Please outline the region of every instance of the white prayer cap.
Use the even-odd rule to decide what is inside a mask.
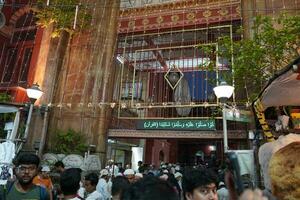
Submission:
[[[123,176],[123,174],[119,172],[120,173],[117,173],[116,177],[121,176]]]
[[[174,175],[175,178],[180,177],[182,177],[182,174],[180,172],[176,172]]]
[[[161,168],[163,168],[163,169],[168,167],[166,165],[162,165]]]
[[[126,169],[124,172],[125,177],[127,175],[134,175],[135,173],[133,169]]]
[[[100,177],[107,175],[109,175],[109,171],[106,169],[102,169],[100,172]]]
[[[225,183],[221,181],[220,183],[219,181],[219,187],[223,185],[225,186]]]
[[[143,178],[143,174],[139,173],[136,173],[135,176],[138,177]]]
[[[50,172],[51,171],[49,167],[49,166],[46,165],[42,167],[41,171],[44,172]]]
[[[170,173],[175,174],[176,171],[174,167],[172,167],[171,166]]]
[[[167,180],[168,179],[168,175],[164,174],[159,177],[159,178],[163,180]]]

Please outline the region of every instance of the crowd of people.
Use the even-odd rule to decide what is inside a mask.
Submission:
[[[64,164],[60,161],[56,162],[52,170],[59,174],[58,184],[53,183],[49,175],[51,169],[47,166],[40,167],[40,160],[38,156],[33,154],[22,154],[16,159],[14,173],[15,177],[4,186],[0,187],[0,200],[36,200],[52,200],[61,199],[78,200],[82,199],[91,200],[190,200],[229,200],[238,199],[238,196],[228,190],[223,181],[218,181],[220,180],[215,171],[206,167],[193,167],[184,169],[179,165],[164,163],[158,169],[153,166],[145,167],[142,162],[138,162],[139,168],[135,172],[128,164],[123,170],[110,161],[107,166],[98,173],[96,172],[83,172],[78,168],[73,168],[65,169]],[[239,197],[244,200],[260,200],[264,199],[260,191],[248,192]]]

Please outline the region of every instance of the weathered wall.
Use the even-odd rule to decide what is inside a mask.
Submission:
[[[267,0],[263,1],[259,0],[254,0],[256,1],[241,1],[242,5],[242,17],[243,21],[244,37],[250,37],[252,33],[251,30],[252,25],[253,27],[253,21],[255,17],[255,16],[262,15],[262,16],[266,15],[270,16],[275,17],[281,13],[284,12],[292,14],[299,14],[300,12],[300,1],[290,0]]]
[[[33,50],[37,55],[37,59],[33,62],[35,62],[35,69],[30,71],[29,79],[30,82],[39,84],[41,89],[44,93],[42,97],[35,104],[48,104],[51,100],[53,96],[53,87],[55,84],[55,80],[54,78],[56,73],[57,67],[57,55],[63,53],[57,51],[59,40],[58,38],[51,38],[51,35],[53,28],[51,25],[50,27],[43,29],[39,28],[37,34],[41,37],[39,45],[35,45]],[[43,116],[39,115],[36,111],[33,114],[31,121],[30,133],[28,136],[28,140],[25,144],[25,150],[32,150],[35,141],[40,141],[42,133],[43,125]]]
[[[54,133],[56,129],[65,129],[72,128],[83,133],[87,136],[88,144],[92,144],[96,145],[96,151],[104,161],[106,150],[107,128],[111,118],[111,108],[108,106],[99,106],[99,102],[110,102],[112,98],[113,88],[112,78],[114,74],[114,68],[113,61],[117,32],[117,24],[119,5],[119,0],[104,0],[103,2],[95,1],[94,5],[92,25],[91,29],[75,36],[71,39],[61,72],[59,73],[60,77],[59,86],[56,92],[54,102],[61,103],[68,106],[56,109],[52,114],[49,130],[50,134]]]
[[[88,144],[93,144],[97,145],[96,151],[103,156],[106,150],[107,127],[111,117],[111,108],[108,106],[99,106],[99,102],[110,102],[112,97],[113,87],[114,83],[111,81],[114,74],[114,61],[113,61],[117,30],[117,23],[119,8],[119,0],[107,0],[97,1],[88,0],[86,1],[91,7],[90,13],[92,17],[90,28],[70,37],[64,32],[59,39],[49,39],[50,36],[45,36],[44,40],[48,42],[41,47],[40,55],[38,63],[44,63],[39,65],[36,77],[44,76],[41,86],[45,94],[40,103],[45,104],[51,103],[55,106],[51,107],[47,140],[46,144],[48,148],[51,144],[51,139],[57,129],[61,129],[65,130],[71,128],[87,136]],[[41,133],[42,129],[36,125],[33,131],[35,136],[34,141]],[[43,52],[48,47],[48,54]]]

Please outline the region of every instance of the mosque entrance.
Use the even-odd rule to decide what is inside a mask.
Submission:
[[[109,145],[108,158],[115,158],[128,162],[121,165],[125,165],[133,161],[132,165],[136,165],[137,161],[141,160],[148,165],[153,165],[157,166],[161,164],[161,162],[168,163],[178,163],[189,166],[198,165],[210,165],[215,162],[219,163],[224,159],[223,154],[223,140],[221,132],[215,131],[209,133],[197,131],[186,133],[185,137],[178,137],[185,132],[167,131],[155,131],[133,130],[123,130],[109,129],[109,137],[112,141]],[[248,149],[247,134],[238,134],[230,133],[229,142],[229,147],[232,149]],[[120,150],[126,152],[123,154],[125,158],[119,158],[120,153],[114,156],[114,152],[119,152]]]

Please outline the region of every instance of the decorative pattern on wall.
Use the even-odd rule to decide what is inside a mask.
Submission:
[[[138,8],[125,9],[120,11],[119,29],[119,33],[133,32],[157,29],[160,28],[173,28],[192,25],[199,24],[205,24],[218,23],[221,21],[229,21],[236,20],[241,18],[241,4],[239,0],[221,0],[217,1],[183,1],[164,4],[153,5],[144,7]]]

